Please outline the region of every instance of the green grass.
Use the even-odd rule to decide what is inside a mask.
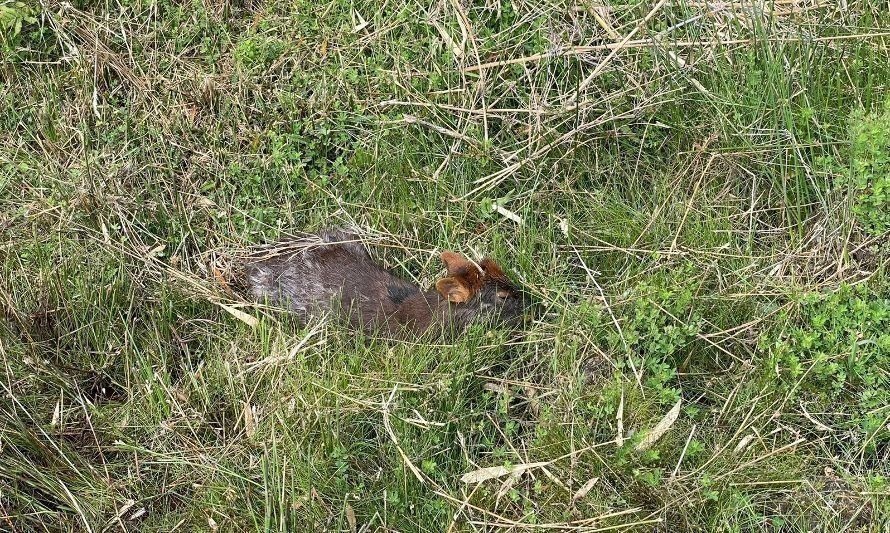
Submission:
[[[464,531],[542,529],[673,531],[885,531],[890,519],[890,254],[890,11],[879,1],[706,4],[689,0],[654,3],[525,2],[155,1],[32,3],[0,0],[0,412],[0,528],[15,531],[244,531]],[[544,303],[546,314],[522,332],[474,330],[455,344],[384,343],[327,323],[301,324],[285,312],[246,304],[237,293],[237,261],[247,248],[290,233],[339,223],[364,227],[373,255],[409,279],[430,287],[440,272],[438,250],[491,254]],[[481,480],[480,468],[504,467]]]

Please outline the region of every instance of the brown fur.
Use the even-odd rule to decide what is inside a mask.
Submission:
[[[504,322],[516,319],[524,309],[522,292],[510,283],[500,267],[490,259],[483,260],[478,266],[455,252],[442,252],[442,259],[446,266],[447,276],[437,281],[434,290],[425,291],[393,275],[374,262],[355,234],[333,228],[298,239],[281,242],[254,254],[245,266],[248,289],[253,298],[288,307],[305,319],[315,316],[334,315],[343,318],[350,326],[369,332],[380,332],[399,337],[451,334],[459,333],[472,323],[486,318]]]

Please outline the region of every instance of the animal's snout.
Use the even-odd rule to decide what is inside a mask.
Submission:
[[[545,308],[541,300],[528,293],[523,290],[521,297],[521,317],[524,322],[529,322],[538,319],[543,315]]]

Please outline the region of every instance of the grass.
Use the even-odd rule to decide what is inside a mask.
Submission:
[[[0,5],[0,500],[0,525],[13,531],[334,530],[369,531],[609,530],[670,531],[885,531],[890,519],[890,281],[887,276],[890,149],[890,12],[882,1],[666,2],[408,2],[159,0],[28,2],[1,0]],[[546,314],[522,332],[474,330],[454,345],[383,342],[325,322],[301,324],[282,311],[246,304],[237,291],[237,259],[251,246],[299,231],[339,223],[363,227],[374,256],[405,277],[429,287],[440,272],[438,250],[491,254],[546,305]]]

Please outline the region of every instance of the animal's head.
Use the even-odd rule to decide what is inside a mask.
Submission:
[[[440,295],[452,304],[452,309],[459,310],[468,315],[468,319],[491,317],[500,322],[512,321],[520,318],[526,310],[530,302],[528,296],[508,279],[499,265],[487,257],[477,264],[454,252],[446,251],[441,256],[447,270],[447,276],[437,281],[436,288]]]

